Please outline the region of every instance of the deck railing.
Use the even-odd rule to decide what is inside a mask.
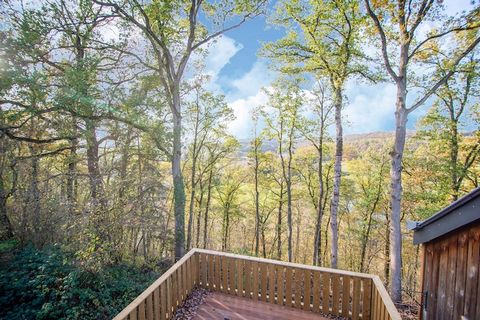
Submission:
[[[401,319],[395,307],[378,276],[265,259],[198,249],[193,249],[157,280],[120,313],[113,320],[159,320],[171,319],[176,309],[196,285],[210,290],[313,312],[342,316],[346,318],[356,319],[397,320]]]

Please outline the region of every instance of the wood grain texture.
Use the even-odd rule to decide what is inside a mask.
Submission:
[[[227,258],[228,264],[228,293],[231,294],[235,294],[236,292],[236,285],[235,266],[235,259],[231,257],[229,257]]]
[[[286,300],[285,305],[289,307],[293,306],[292,305],[292,292],[293,270],[290,268],[286,268],[285,275],[285,294]]]
[[[275,271],[275,265],[271,264],[269,265],[268,266],[268,290],[269,302],[272,303],[276,303],[275,294],[276,296],[277,289],[276,291]]]
[[[336,315],[340,315],[339,308],[340,297],[339,295],[340,291],[339,284],[339,276],[335,274],[336,275],[332,275],[332,314]]]
[[[252,275],[251,262],[249,261],[245,261],[244,268],[245,289],[245,297],[250,298],[252,297],[252,292],[251,294],[252,288],[252,278],[251,273]]]
[[[322,312],[326,314],[330,313],[330,274],[326,273],[322,273]]]
[[[214,274],[214,265],[215,267],[214,258],[216,258],[212,255],[210,255],[209,254],[207,264],[208,262],[208,277],[207,279],[208,287],[210,290],[214,290],[213,286],[214,286],[215,279]]]
[[[151,294],[147,297],[146,302],[146,319],[149,320],[154,320],[153,315],[153,295]]]
[[[237,284],[237,295],[241,296],[242,298],[244,295],[244,261],[241,259],[236,259],[237,264],[236,268]]]
[[[350,311],[350,277],[348,276],[343,276],[342,279],[342,292],[341,311],[342,309],[341,315],[344,317],[349,317]]]
[[[421,320],[455,320],[463,316],[469,319],[480,319],[480,280],[480,220],[465,227],[433,240],[423,245],[423,265],[422,286],[423,290]]]
[[[254,300],[258,300],[259,298],[259,279],[258,262],[254,261],[253,263],[252,261],[252,266],[253,284],[253,293],[252,297]]]
[[[221,261],[220,257],[216,256],[215,259],[215,291],[221,291],[221,274],[222,276],[221,269]]]
[[[309,270],[304,270],[304,300],[303,309],[309,311],[311,310],[311,290],[312,286],[311,271]]]
[[[267,264],[262,263],[260,266],[261,282],[261,300],[265,302],[267,302]]]
[[[362,281],[363,291],[363,295],[362,300],[363,298],[362,307],[362,319],[370,319],[371,317],[371,307],[372,287],[372,281],[370,281],[363,279]]]
[[[313,311],[316,312],[320,312],[320,272],[316,271],[313,274]]]
[[[295,309],[270,303],[255,301],[245,298],[219,293],[211,293],[206,299],[205,303],[201,306],[192,320],[223,320],[227,318],[231,320],[280,320],[322,320],[327,318],[311,312]]]
[[[228,275],[228,258],[226,257],[221,257],[222,269],[222,288],[221,292],[227,293],[228,291],[228,285],[227,281]]]
[[[161,320],[165,320],[168,312],[167,308],[166,289],[166,283],[162,283],[159,288],[160,288],[160,297],[162,298],[160,301],[160,318]]]

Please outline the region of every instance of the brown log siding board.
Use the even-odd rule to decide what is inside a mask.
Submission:
[[[471,192],[424,221],[416,224],[414,228],[414,244],[422,244],[422,311],[420,315],[421,320],[440,319],[456,320],[463,316],[467,319],[480,319],[480,277],[479,273],[480,265],[480,188],[476,188]]]
[[[459,235],[457,245],[457,260],[456,271],[455,292],[453,314],[460,314],[464,307],[465,289],[465,281],[462,281],[462,279],[466,279],[466,265],[468,242],[468,236],[465,232]]]

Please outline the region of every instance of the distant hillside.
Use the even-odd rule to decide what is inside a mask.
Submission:
[[[345,152],[346,159],[356,158],[357,154],[371,146],[384,144],[385,140],[394,139],[394,131],[388,132],[373,132],[361,134],[353,134],[344,136]],[[251,140],[247,139],[239,139],[240,147],[238,155],[239,158],[246,158],[251,148]],[[266,152],[268,151],[275,152],[279,146],[275,141],[271,140],[269,141],[264,141],[262,145],[262,152]],[[297,146],[306,146],[310,145],[310,142],[306,140],[297,141]],[[415,131],[409,131],[406,135],[412,136]]]

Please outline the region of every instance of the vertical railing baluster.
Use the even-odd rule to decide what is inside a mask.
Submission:
[[[253,262],[252,263],[252,268],[253,284],[252,297],[254,300],[258,300],[259,299],[258,294],[259,296],[259,276],[258,263],[259,262],[255,261]]]
[[[342,313],[341,313],[343,317],[348,318],[350,315],[350,277],[343,274],[342,279],[342,299],[341,303]]]
[[[320,296],[321,298],[320,289],[320,275],[321,275],[319,271],[314,271],[313,274],[313,311],[316,312],[320,312]]]
[[[252,278],[251,273],[252,275],[251,265],[251,261],[249,260],[245,260],[244,266],[244,270],[245,288],[245,297],[250,298],[252,298],[252,293],[251,295],[252,288],[251,290],[252,284],[251,285]]]
[[[275,265],[273,264],[269,264],[267,265],[268,269],[268,301],[271,303],[276,303],[275,298],[276,289],[275,276]]]
[[[216,257],[215,255],[215,291],[221,291],[221,281],[222,277],[221,264],[221,257],[217,255]]]
[[[309,311],[311,310],[311,280],[312,282],[311,275],[311,271],[305,268],[304,273],[304,302],[303,309]]]
[[[322,290],[323,288],[322,295],[322,312],[326,314],[330,313],[330,274],[326,273],[322,273]]]
[[[293,277],[292,272],[292,268],[288,267],[286,267],[285,274],[285,282],[286,286],[285,293],[286,301],[285,305],[289,307],[293,306],[292,305],[292,283]]]
[[[261,282],[261,300],[265,302],[267,302],[267,271],[267,265],[266,263],[262,263],[260,264]]]

